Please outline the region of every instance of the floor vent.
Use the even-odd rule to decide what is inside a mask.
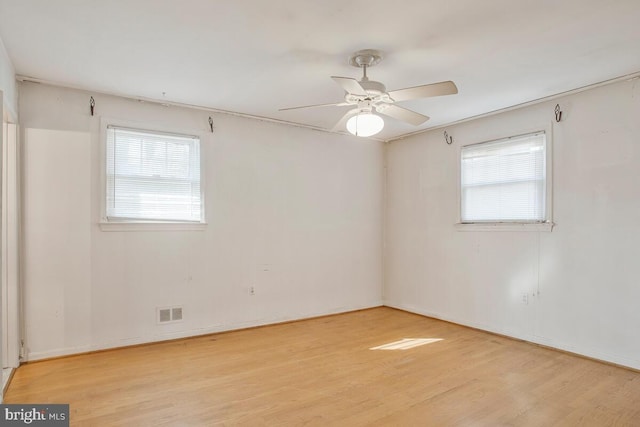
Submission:
[[[157,323],[160,324],[170,323],[182,321],[183,317],[183,308],[179,306],[175,307],[161,307],[157,308]]]

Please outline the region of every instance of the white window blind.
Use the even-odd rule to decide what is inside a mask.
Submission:
[[[546,140],[544,132],[530,134],[463,147],[461,153],[461,219],[462,223],[485,222],[545,222],[546,164]]]
[[[106,181],[106,215],[108,221],[170,221],[203,222],[200,165],[200,142],[198,137],[107,126]]]

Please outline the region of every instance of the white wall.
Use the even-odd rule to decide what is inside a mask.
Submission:
[[[387,147],[387,212],[385,304],[567,350],[640,369],[640,309],[639,262],[640,216],[640,81],[636,79],[593,89],[548,102],[452,126],[445,130],[455,139],[452,145],[445,145],[442,129],[394,142]],[[552,125],[553,141],[553,218],[556,225],[552,232],[463,232],[454,227],[458,217],[458,158],[460,146]],[[553,123],[553,111],[557,101],[564,111],[562,123]],[[528,296],[528,305],[523,302],[525,292]]]
[[[4,96],[4,105],[13,121],[17,119],[18,103],[17,101],[18,97],[16,83],[15,72],[14,68],[1,39],[0,40],[0,91],[2,91]]]
[[[24,272],[26,344],[29,360],[76,352],[205,333],[381,305],[383,147],[381,143],[226,115],[214,115],[215,132],[202,141],[205,170],[207,227],[205,231],[121,232],[100,231],[100,116],[207,132],[209,112],[151,104],[96,94],[96,117],[89,116],[89,93],[23,82],[20,86],[20,115],[24,138]],[[183,305],[184,322],[167,325],[156,325],[156,307]],[[256,294],[250,297],[248,286],[255,286]]]
[[[387,210],[382,209],[383,149],[375,142],[224,115],[214,115],[216,132],[204,142],[208,228],[200,232],[101,232],[98,226],[100,195],[99,115],[206,132],[208,113],[96,95],[97,117],[88,116],[89,93],[27,83],[21,84],[21,120],[24,138],[25,317],[28,358],[32,359],[203,333],[380,305],[382,212],[387,216],[384,304],[640,368],[640,342],[637,338],[640,264],[636,261],[640,236],[640,143],[640,84],[636,80],[605,86],[555,100],[446,128],[455,144],[446,146],[440,129],[387,145]],[[460,146],[544,126],[553,128],[553,220],[557,224],[552,232],[462,232],[456,230],[458,157]],[[186,320],[174,325],[155,325],[155,307],[183,304]],[[565,112],[561,124],[553,123],[553,109],[557,101]],[[249,285],[257,287],[255,296],[248,295]]]

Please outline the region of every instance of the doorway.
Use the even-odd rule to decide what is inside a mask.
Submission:
[[[1,215],[0,226],[0,351],[2,366],[2,386],[0,392],[3,392],[13,370],[18,367],[20,360],[21,336],[20,305],[19,222],[20,205],[19,200],[19,160],[18,127],[15,120],[4,106],[2,92],[0,92],[0,103],[3,107],[2,115],[3,119],[2,128],[0,157],[0,187],[1,191],[0,204]]]

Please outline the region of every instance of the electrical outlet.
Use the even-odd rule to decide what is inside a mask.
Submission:
[[[249,295],[253,296],[254,294],[255,296],[255,288],[254,286],[250,286],[249,289]]]
[[[524,293],[522,296],[522,303],[524,304],[528,304],[528,293]]]

